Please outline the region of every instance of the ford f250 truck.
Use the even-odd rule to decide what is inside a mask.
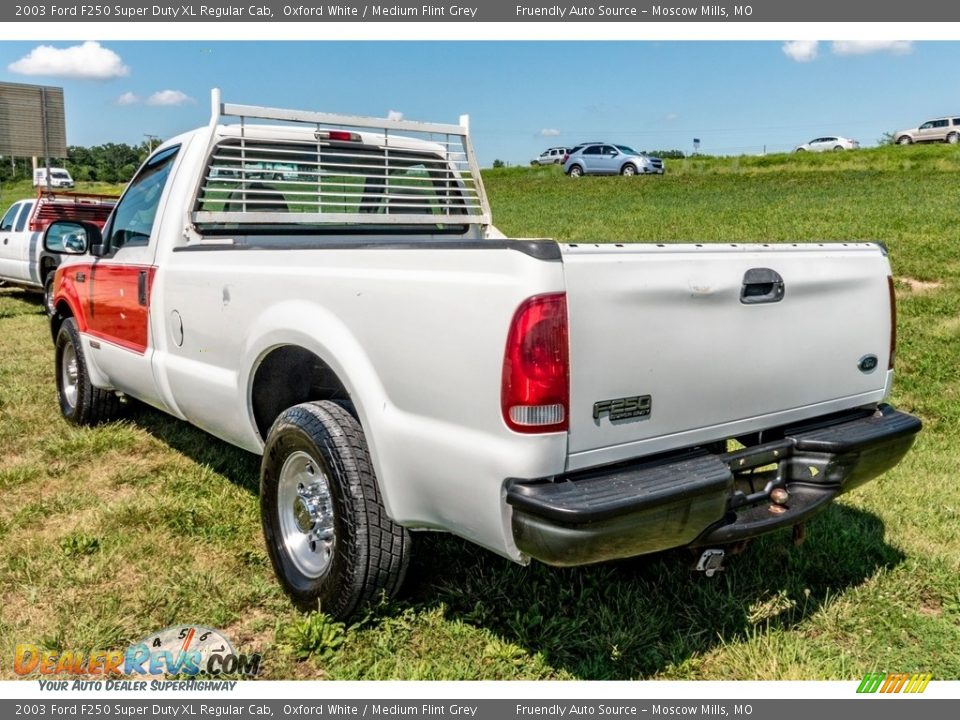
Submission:
[[[55,270],[60,261],[59,247],[55,253],[44,251],[42,244],[43,234],[48,225],[58,219],[76,219],[92,223],[102,228],[118,198],[98,194],[78,193],[52,193],[39,190],[37,197],[24,199],[13,203],[0,219],[0,281],[32,289],[43,289],[48,313],[52,311],[52,283]]]
[[[408,562],[411,530],[447,530],[518,562],[581,565],[685,546],[699,549],[703,569],[713,572],[724,547],[770,531],[802,524],[840,495],[894,466],[910,448],[921,422],[884,404],[893,376],[895,333],[894,292],[886,251],[877,244],[573,244],[507,238],[493,227],[465,118],[453,126],[226,104],[215,91],[210,125],[171,139],[157,149],[135,175],[103,230],[80,222],[56,222],[47,232],[47,245],[76,255],[57,270],[53,333],[57,392],[64,417],[89,425],[112,417],[120,394],[137,398],[262,457],[260,494],[264,536],[278,579],[295,602],[341,617],[400,585]],[[280,179],[249,170],[269,165],[288,167]]]

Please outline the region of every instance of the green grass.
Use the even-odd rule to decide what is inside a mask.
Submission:
[[[894,403],[921,416],[927,427],[900,467],[849,495],[809,525],[806,543],[798,549],[785,532],[756,541],[712,581],[690,573],[688,555],[677,552],[582,569],[522,568],[447,535],[417,534],[413,564],[402,595],[347,626],[292,610],[272,576],[260,534],[257,503],[258,460],[178,421],[138,406],[121,422],[92,430],[70,428],[59,418],[53,390],[52,349],[38,297],[16,290],[0,290],[0,492],[0,676],[11,677],[10,661],[17,641],[74,649],[114,649],[172,623],[193,622],[223,628],[239,647],[264,653],[264,673],[271,678],[554,679],[858,679],[867,671],[930,671],[939,679],[960,679],[960,502],[954,489],[960,472],[960,211],[953,189],[960,181],[960,149],[944,146],[881,149],[837,154],[672,161],[665,177],[567,179],[555,168],[503,169],[484,174],[497,223],[509,236],[550,236],[571,242],[880,240],[888,245],[899,287],[900,339]],[[3,205],[20,196],[3,187]]]

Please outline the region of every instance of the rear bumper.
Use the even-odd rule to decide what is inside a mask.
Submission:
[[[676,547],[723,544],[743,540],[800,523],[821,511],[836,497],[896,466],[910,448],[922,424],[917,418],[882,404],[876,411],[861,410],[784,429],[783,439],[732,452],[716,455],[697,447],[681,454],[591,470],[555,478],[509,482],[506,501],[513,507],[512,530],[516,546],[527,555],[552,565],[579,565],[643,554]],[[771,501],[771,491],[785,489],[790,497],[780,504]]]

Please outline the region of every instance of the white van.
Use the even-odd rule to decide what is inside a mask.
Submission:
[[[62,168],[50,168],[50,187],[55,188],[73,188],[75,184],[73,179],[67,170]],[[33,187],[47,187],[47,168],[35,168],[33,176]]]

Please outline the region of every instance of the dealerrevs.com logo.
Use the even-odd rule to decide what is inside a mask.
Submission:
[[[932,677],[931,673],[888,673],[879,672],[875,673],[868,673],[857,688],[857,693],[879,693],[890,694],[897,693],[916,694],[923,693]]]
[[[79,651],[42,649],[31,643],[18,644],[15,649],[13,670],[19,676],[68,677],[72,676],[127,677],[160,677],[174,675],[184,677],[232,675],[255,676],[259,671],[261,658],[259,654],[238,654],[228,639],[219,630],[195,625],[171,626],[147,636],[123,650],[83,652]]]

